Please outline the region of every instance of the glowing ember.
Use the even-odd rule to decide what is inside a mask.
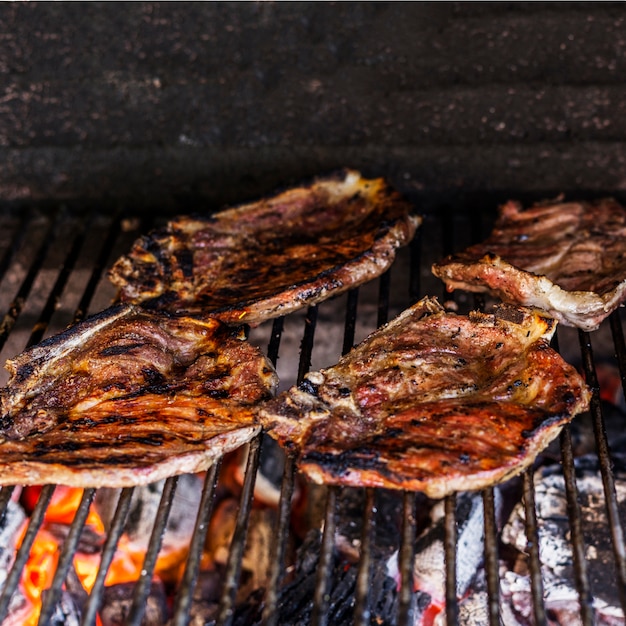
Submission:
[[[29,558],[22,572],[21,584],[24,595],[29,599],[33,607],[31,613],[24,621],[24,626],[34,626],[37,622],[41,608],[41,599],[43,591],[50,587],[56,570],[62,541],[58,537],[58,533],[51,532],[52,525],[71,525],[83,494],[83,490],[65,487],[57,487],[46,511],[43,524],[35,539]],[[124,534],[120,540],[114,557],[105,579],[105,586],[134,582],[139,579],[143,565],[145,554],[144,550],[137,550]],[[86,592],[90,592],[95,582],[101,559],[99,553],[86,553],[77,551],[73,560],[73,565],[78,578]],[[167,580],[177,580],[187,554],[187,550],[171,550],[159,556],[154,573]],[[103,537],[106,531],[102,520],[92,504],[87,519],[86,528],[97,537]],[[36,503],[41,489],[37,487],[27,487],[22,495],[22,502],[26,509],[30,512]],[[21,545],[26,528],[25,524],[17,546]]]

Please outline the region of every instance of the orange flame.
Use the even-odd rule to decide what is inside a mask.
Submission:
[[[44,523],[34,541],[29,558],[22,572],[21,584],[24,595],[30,600],[33,606],[32,612],[24,622],[24,626],[35,626],[40,614],[42,592],[51,585],[58,561],[60,547],[58,539],[46,528],[46,524],[71,524],[83,493],[82,489],[57,486],[44,517]],[[105,579],[106,586],[137,581],[142,571],[145,552],[134,547],[125,535],[121,536],[116,552]],[[83,587],[89,593],[93,587],[100,564],[100,555],[77,552],[74,556],[73,563],[77,575]],[[154,572],[164,579],[177,580],[187,555],[187,550],[173,550],[159,555]],[[106,532],[102,520],[92,505],[88,515],[86,525],[102,536]],[[39,495],[40,488],[27,488],[21,499],[27,509],[32,509]],[[17,545],[21,545],[26,528],[26,523]]]

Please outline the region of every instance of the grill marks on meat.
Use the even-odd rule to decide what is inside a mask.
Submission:
[[[52,482],[76,486],[122,486],[144,484],[170,475],[205,470],[218,456],[241,445],[259,431],[252,407],[273,394],[278,381],[272,365],[260,352],[216,319],[199,320],[143,311],[131,305],[117,305],[33,347],[6,363],[12,377],[1,393],[0,444],[0,484],[38,484]]]
[[[308,186],[291,189],[270,198],[223,211],[207,218],[180,217],[135,242],[129,254],[120,258],[110,270],[109,279],[120,288],[121,301],[140,303],[147,307],[172,311],[200,311],[211,314],[228,323],[258,324],[266,319],[279,316],[320,301],[374,278],[384,272],[394,260],[396,248],[410,242],[420,221],[418,217],[409,215],[409,205],[381,179],[366,180],[356,171],[346,171],[335,176],[318,180]]]
[[[298,452],[300,468],[315,482],[419,490],[436,499],[454,491],[482,488],[520,472],[557,435],[563,424],[588,406],[589,393],[579,374],[547,345],[556,325],[552,319],[524,309],[501,309],[493,316],[476,312],[467,317],[445,312],[435,299],[425,298],[370,336],[333,367],[308,374],[302,383],[264,404],[260,411],[261,421],[281,444]]]
[[[499,217],[490,236],[483,242],[451,256],[433,266],[433,272],[447,284],[449,291],[458,288],[476,292],[490,292],[507,302],[541,308],[564,324],[593,331],[626,297],[626,210],[613,199],[605,199],[593,203],[581,202],[556,203],[523,209],[520,203],[511,201],[501,207]]]

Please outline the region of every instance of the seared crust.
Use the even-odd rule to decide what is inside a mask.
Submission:
[[[626,297],[626,210],[614,200],[606,199],[594,203],[576,202],[539,205],[524,210],[518,202],[509,202],[502,207],[494,229],[488,239],[434,265],[431,271],[445,282],[449,290],[460,289],[476,292],[490,292],[507,302],[543,309],[562,323],[589,331],[595,329]]]
[[[552,319],[526,309],[502,308],[493,316],[476,312],[467,317],[445,312],[435,299],[426,298],[371,335],[333,367],[308,374],[302,383],[262,405],[259,418],[272,436],[299,455],[299,466],[314,482],[418,490],[436,499],[454,491],[480,489],[521,472],[556,435],[567,421],[588,407],[589,393],[579,374],[548,346],[556,324]]]
[[[268,199],[226,210],[206,218],[180,217],[137,241],[128,255],[120,257],[109,272],[109,278],[119,289],[120,300],[163,310],[208,313],[227,323],[247,323],[253,325],[315,303],[372,279],[384,272],[394,260],[396,248],[410,242],[421,219],[409,214],[410,206],[381,179],[366,180],[357,172],[348,170],[332,177],[318,180],[308,186],[291,189]]]
[[[216,319],[201,320],[147,312],[129,305],[117,305],[29,349],[6,363],[12,378],[1,392],[0,445],[0,484],[31,484],[56,483],[79,487],[117,487],[145,484],[171,475],[205,470],[221,455],[245,443],[260,431],[253,409],[257,403],[272,396],[278,383],[273,367],[261,353]]]

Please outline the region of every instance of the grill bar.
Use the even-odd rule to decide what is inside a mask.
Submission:
[[[482,496],[484,516],[484,553],[488,598],[487,614],[489,621],[489,626],[499,626],[500,622],[499,616],[500,612],[499,573],[496,517],[495,508],[494,488],[488,488],[482,491]]]
[[[590,626],[593,622],[592,597],[589,584],[585,556],[585,550],[580,507],[578,503],[578,492],[575,479],[574,459],[571,438],[570,426],[566,424],[560,436],[560,441],[567,501],[567,508],[572,540],[573,556],[576,589],[579,597],[582,623],[586,626]]]
[[[415,493],[409,492],[404,492],[403,499],[403,519],[402,534],[399,555],[399,563],[400,583],[398,613],[398,626],[407,626],[413,623],[413,617],[415,610],[415,597],[413,593],[413,568],[414,548],[416,533],[416,527],[415,512],[417,499]]]
[[[547,620],[543,597],[543,583],[541,573],[541,567],[539,551],[539,539],[535,503],[534,479],[532,469],[528,469],[523,474],[523,495],[526,525],[527,548],[529,555],[529,561],[533,606],[535,624],[538,626],[543,626],[547,624]]]
[[[445,588],[446,602],[446,624],[449,626],[455,626],[458,621],[457,580],[456,569],[457,565],[456,550],[458,541],[458,537],[456,519],[456,494],[448,495],[444,500],[445,515],[444,519],[445,531],[444,535],[445,539],[445,562],[446,584]]]
[[[0,254],[0,278],[10,271],[27,243],[33,252],[0,327],[0,349],[23,321],[19,318],[34,295],[40,273],[49,266],[50,251],[68,251],[56,268],[55,278],[36,314],[26,345],[37,343],[51,326],[57,308],[64,304],[65,292],[84,255],[82,237],[96,228],[101,234],[88,266],[88,278],[74,312],[74,322],[83,319],[102,286],[103,275],[123,237],[128,237],[130,222],[133,229],[145,230],[148,222],[128,221],[123,213],[105,219],[97,214],[75,217],[61,210],[47,219],[31,214],[13,222],[14,234]],[[626,554],[609,448],[600,403],[590,334],[579,333],[580,351],[586,378],[593,389],[592,417],[605,494],[608,524],[611,532],[621,607],[625,608]],[[571,436],[566,428],[561,436],[561,455],[566,486],[569,524],[574,562],[574,584],[581,601],[580,620],[585,626],[595,623],[583,532],[584,522],[578,502]],[[295,480],[295,461],[290,456],[285,460],[272,561],[263,608],[262,622],[271,626],[280,625],[281,588],[285,580]],[[235,596],[239,585],[261,442],[259,437],[251,447],[258,446],[248,459],[235,536],[232,542],[220,611],[220,625],[236,622]],[[203,489],[203,503],[197,515],[184,575],[177,592],[172,625],[179,626],[188,623],[208,523],[214,512],[212,505],[220,466],[215,466],[208,472]],[[360,534],[360,557],[353,600],[354,624],[369,624],[371,608],[369,593],[374,569],[385,566],[374,558],[378,519],[376,490],[364,490],[365,507]],[[413,625],[416,613],[412,571],[417,530],[416,493],[397,494],[402,500],[402,523],[398,560],[400,577],[395,625]],[[323,539],[314,594],[313,624],[330,624],[335,607],[329,605],[329,597],[335,583],[332,566],[336,555],[334,537],[338,522],[338,504],[344,493],[340,488],[327,489]],[[429,265],[433,256],[458,249],[455,208],[447,204],[435,217],[443,227],[443,239],[433,253],[434,241],[423,241],[421,231],[408,249],[408,302],[419,299],[422,287],[421,264]],[[485,569],[490,626],[500,623],[500,592],[498,542],[498,503],[493,488],[483,491]],[[538,624],[547,624],[538,540],[540,526],[535,507],[533,475],[530,469],[523,476],[523,498],[529,549],[534,620]],[[103,600],[104,581],[123,530],[134,490],[122,490],[114,518],[109,527],[95,584],[83,608],[82,626],[93,625]],[[140,623],[173,496],[173,480],[170,496],[161,501],[141,576],[135,588],[129,624]],[[22,544],[0,594],[0,617],[4,619],[54,488],[46,485],[33,512]],[[447,624],[457,623],[460,614],[456,591],[456,512],[452,497],[445,500],[445,521]],[[47,591],[40,621],[43,625],[53,610],[64,581],[73,575],[71,561],[83,523],[79,512],[69,530],[51,588]],[[310,370],[318,324],[318,305],[307,309],[299,355],[297,382]],[[354,289],[345,294],[342,355],[353,346],[359,326],[359,299],[364,290]],[[386,322],[397,299],[393,270],[380,277],[375,312],[377,326]],[[626,390],[626,350],[620,316],[618,311],[609,318],[622,384]],[[268,358],[277,364],[285,319],[274,320],[267,347]],[[5,512],[14,490],[6,487],[0,489],[0,512]],[[482,235],[482,225],[471,220],[471,237],[475,239]],[[467,305],[466,296],[454,294],[460,307]],[[32,223],[36,222],[38,237],[31,240]],[[474,298],[474,306],[484,306],[483,298]],[[321,317],[319,324],[328,324],[327,318]]]
[[[43,626],[48,623],[61,596],[62,591],[62,587],[70,569],[76,551],[80,540],[81,533],[85,525],[91,504],[95,495],[95,489],[84,489],[81,500],[73,521],[70,527],[70,531],[64,543],[57,567],[51,586],[47,592],[42,606],[39,621],[38,623]]]
[[[261,435],[257,435],[249,444],[245,477],[240,502],[240,506],[232,539],[226,571],[226,575],[217,624],[227,626],[232,623],[235,597],[239,582],[252,501],[254,486],[260,458]]]
[[[131,487],[122,489],[119,497],[114,515],[102,550],[100,563],[93,587],[88,600],[84,608],[84,613],[81,626],[93,626],[96,622],[96,615],[100,605],[104,588],[105,579],[114,557],[119,540],[122,535],[129,510],[134,489]]]
[[[42,489],[37,502],[31,514],[27,529],[21,545],[18,551],[14,562],[5,582],[4,587],[0,596],[0,623],[2,623],[6,617],[10,601],[17,587],[23,569],[28,559],[33,544],[37,534],[43,522],[45,514],[53,493],[55,489],[55,485],[45,485]]]
[[[599,393],[599,385],[593,358],[593,352],[589,332],[578,331],[586,380],[592,391],[592,395],[590,407],[593,423],[593,428],[598,455],[608,518],[616,565],[617,581],[617,586],[621,607],[626,616],[626,549],[624,541],[624,534],[619,515],[615,486],[615,482],[611,466],[611,462],[605,426],[601,408]]]
[[[12,234],[10,244],[5,250],[0,261],[0,279],[3,278],[14,262],[15,257],[18,251],[23,245],[29,232],[28,224],[32,218],[32,211],[25,211],[20,220],[19,226],[16,229]]]
[[[188,622],[193,593],[199,573],[203,547],[206,539],[212,512],[219,471],[222,462],[218,461],[211,466],[205,478],[198,514],[189,548],[189,553],[184,574],[178,593],[172,622],[172,626],[183,626]]]
[[[165,529],[173,501],[179,477],[175,476],[166,479],[151,536],[149,542],[140,577],[134,589],[132,602],[127,621],[127,626],[139,626],[145,612],[147,598],[150,592],[153,574]]]
[[[360,554],[360,558],[355,595],[355,618],[354,622],[355,626],[367,626],[370,622],[370,609],[368,604],[369,592],[370,573],[372,561],[372,536],[375,529],[376,522],[375,493],[371,487],[366,490],[366,497],[364,511],[364,520],[361,533]]]

